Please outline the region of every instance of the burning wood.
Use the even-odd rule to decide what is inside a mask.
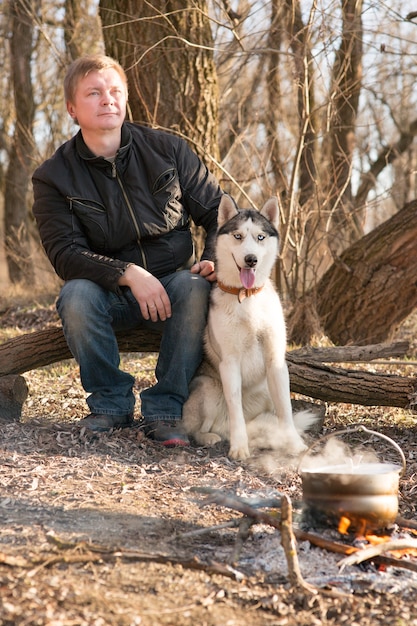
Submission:
[[[355,565],[382,555],[388,553],[404,555],[417,554],[417,540],[410,538],[408,539],[400,539],[388,541],[383,540],[383,542],[358,550],[353,554],[341,560],[339,564],[341,571],[348,565]],[[415,564],[414,571],[417,571],[417,564]],[[398,557],[395,562],[398,563],[400,562]]]

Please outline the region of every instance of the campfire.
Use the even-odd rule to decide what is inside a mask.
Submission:
[[[372,450],[371,459],[345,455],[344,463],[323,465],[323,453],[319,457],[319,465],[310,459],[309,467],[300,471],[303,489],[303,513],[304,527],[307,522],[313,526],[335,528],[340,536],[347,539],[341,544],[346,546],[344,553],[349,557],[341,562],[341,567],[377,557],[380,566],[384,567],[388,564],[411,569],[417,572],[417,563],[407,564],[397,562],[404,557],[417,556],[417,543],[414,530],[402,528],[398,512],[398,501],[399,481],[406,469],[406,460],[400,447],[386,435],[360,426],[335,433],[337,435],[351,434],[359,432],[381,438],[390,444],[399,455],[402,464],[380,462]],[[322,438],[319,442],[335,436],[332,434]],[[306,453],[303,458],[308,455],[315,443]]]
[[[239,563],[241,552],[252,527],[259,524],[270,526],[280,532],[280,543],[284,551],[288,572],[289,582],[312,593],[318,593],[320,589],[331,589],[351,593],[365,593],[372,589],[381,592],[390,592],[407,587],[417,588],[417,522],[398,517],[389,530],[360,533],[349,531],[349,518],[340,519],[344,533],[340,532],[338,526],[328,524],[326,528],[321,517],[319,528],[313,527],[305,530],[303,511],[292,510],[292,504],[288,496],[274,497],[255,497],[247,498],[215,489],[203,488],[202,492],[206,495],[203,506],[215,504],[241,513],[243,517],[229,519],[221,528],[238,528],[235,546],[230,560],[235,574],[239,577]],[[276,547],[269,541],[266,548],[266,554],[262,555],[262,546],[259,547],[260,559],[267,563],[277,559]],[[216,528],[199,529],[199,534],[220,529]],[[344,530],[342,525],[347,525],[348,529]]]
[[[244,517],[233,520],[239,529],[237,542],[241,546],[252,525],[265,524],[280,531],[282,546],[285,552],[290,581],[305,588],[314,593],[323,585],[340,587],[337,580],[351,579],[365,576],[364,564],[350,576],[342,575],[342,571],[366,563],[366,571],[371,576],[386,576],[378,581],[397,585],[400,578],[396,571],[402,571],[402,583],[417,588],[417,521],[402,519],[398,513],[398,500],[399,480],[405,470],[405,459],[401,449],[388,437],[361,426],[341,433],[358,433],[380,437],[390,444],[401,459],[401,464],[381,462],[367,455],[347,460],[336,465],[324,463],[323,453],[307,460],[311,447],[301,460],[299,466],[303,492],[302,502],[292,504],[288,496],[283,494],[276,497],[245,498],[219,490],[206,488],[201,490],[206,496],[203,506],[215,504],[240,512]],[[339,575],[322,576],[318,582],[313,577],[314,585],[304,580],[297,556],[308,542],[312,551],[318,548],[336,556]],[[233,563],[238,563],[239,550],[235,547]]]

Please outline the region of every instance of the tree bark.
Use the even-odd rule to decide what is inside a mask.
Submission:
[[[33,266],[30,260],[30,244],[28,230],[29,218],[27,196],[33,164],[34,143],[33,136],[33,122],[35,108],[31,76],[33,20],[36,3],[32,0],[26,4],[11,1],[12,34],[10,46],[14,101],[16,116],[13,139],[6,176],[4,200],[5,212],[5,248],[10,281],[14,283],[22,282],[29,284],[33,284]]]
[[[412,201],[392,217],[347,249],[323,276],[317,286],[317,310],[324,332],[335,344],[344,345],[351,343],[362,345],[389,341],[397,327],[417,306],[417,201]]]
[[[332,85],[329,145],[330,149],[329,170],[326,174],[329,180],[328,203],[331,213],[331,230],[329,244],[335,255],[362,235],[359,214],[352,211],[352,198],[351,171],[355,145],[356,121],[361,90],[363,45],[362,0],[341,0],[343,22],[340,46],[336,53],[332,74]]]
[[[19,421],[23,404],[27,397],[28,393],[28,388],[25,380],[23,376],[9,375],[8,376],[0,377],[0,424],[3,420],[7,422],[14,421]]]
[[[286,354],[290,373],[291,390],[309,397],[332,402],[344,402],[369,406],[394,406],[404,408],[413,408],[417,403],[417,379],[413,377],[404,377],[393,375],[341,369],[322,364],[318,359],[321,350],[317,349],[307,360],[302,353]],[[66,359],[71,357],[61,327],[52,327],[47,329],[19,336],[0,345],[0,377],[13,374],[21,374],[27,371]],[[136,330],[117,334],[120,351],[125,352],[155,352],[159,350],[160,334],[148,331]],[[391,350],[386,346],[372,346],[368,351],[357,349],[362,357],[376,358],[377,355],[402,355],[408,344],[398,343]],[[347,349],[345,361],[349,361],[355,352],[352,347]],[[335,354],[337,360],[342,359],[339,348]],[[325,359],[332,357],[326,348]]]

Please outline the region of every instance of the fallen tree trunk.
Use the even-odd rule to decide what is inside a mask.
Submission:
[[[370,406],[393,406],[403,408],[414,409],[417,405],[417,378],[400,376],[399,375],[338,368],[327,365],[327,363],[368,362],[383,358],[401,357],[406,354],[409,348],[408,342],[403,341],[390,344],[386,343],[363,346],[326,347],[322,348],[306,347],[287,353],[287,360],[290,374],[291,390],[296,393],[307,395],[313,398],[329,402],[340,402]]]
[[[395,357],[402,357],[406,355],[410,347],[408,341],[396,341],[398,342],[376,344],[364,346],[318,347],[313,347],[309,346],[296,349],[291,351],[291,358],[306,361],[314,361],[327,363],[368,362],[378,359],[383,359]]]
[[[322,362],[349,362],[353,360],[368,361],[378,358],[397,357],[402,356],[406,353],[408,346],[407,342],[398,342],[394,344],[383,344],[365,347],[350,346],[345,348],[312,348],[295,350],[286,354],[290,373],[291,390],[309,397],[330,402],[352,403],[367,406],[389,406],[414,409],[417,404],[417,379],[413,377],[405,377],[396,375],[337,368],[327,365]],[[34,332],[17,337],[0,345],[0,376],[18,374],[71,358],[61,327],[50,327],[44,330]],[[160,334],[146,330],[137,330],[117,334],[120,352],[157,352],[160,344]]]
[[[0,345],[0,376],[11,374],[19,374],[67,359],[72,358],[61,327],[49,327],[49,328],[16,337]],[[120,352],[155,352],[159,350],[160,340],[160,334],[146,330],[136,330],[117,334]]]

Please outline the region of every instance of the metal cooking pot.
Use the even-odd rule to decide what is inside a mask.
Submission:
[[[331,433],[316,441],[302,456],[298,466],[302,481],[303,499],[306,506],[331,520],[346,517],[350,523],[349,528],[356,529],[363,528],[365,524],[367,529],[382,529],[394,522],[398,514],[398,500],[399,478],[405,473],[406,465],[405,457],[400,447],[391,439],[385,435],[368,429],[362,425],[354,428]],[[348,463],[301,469],[302,462],[317,444],[331,437],[360,431],[377,436],[389,442],[398,452],[401,458],[402,465],[383,463],[365,463],[356,465]]]

